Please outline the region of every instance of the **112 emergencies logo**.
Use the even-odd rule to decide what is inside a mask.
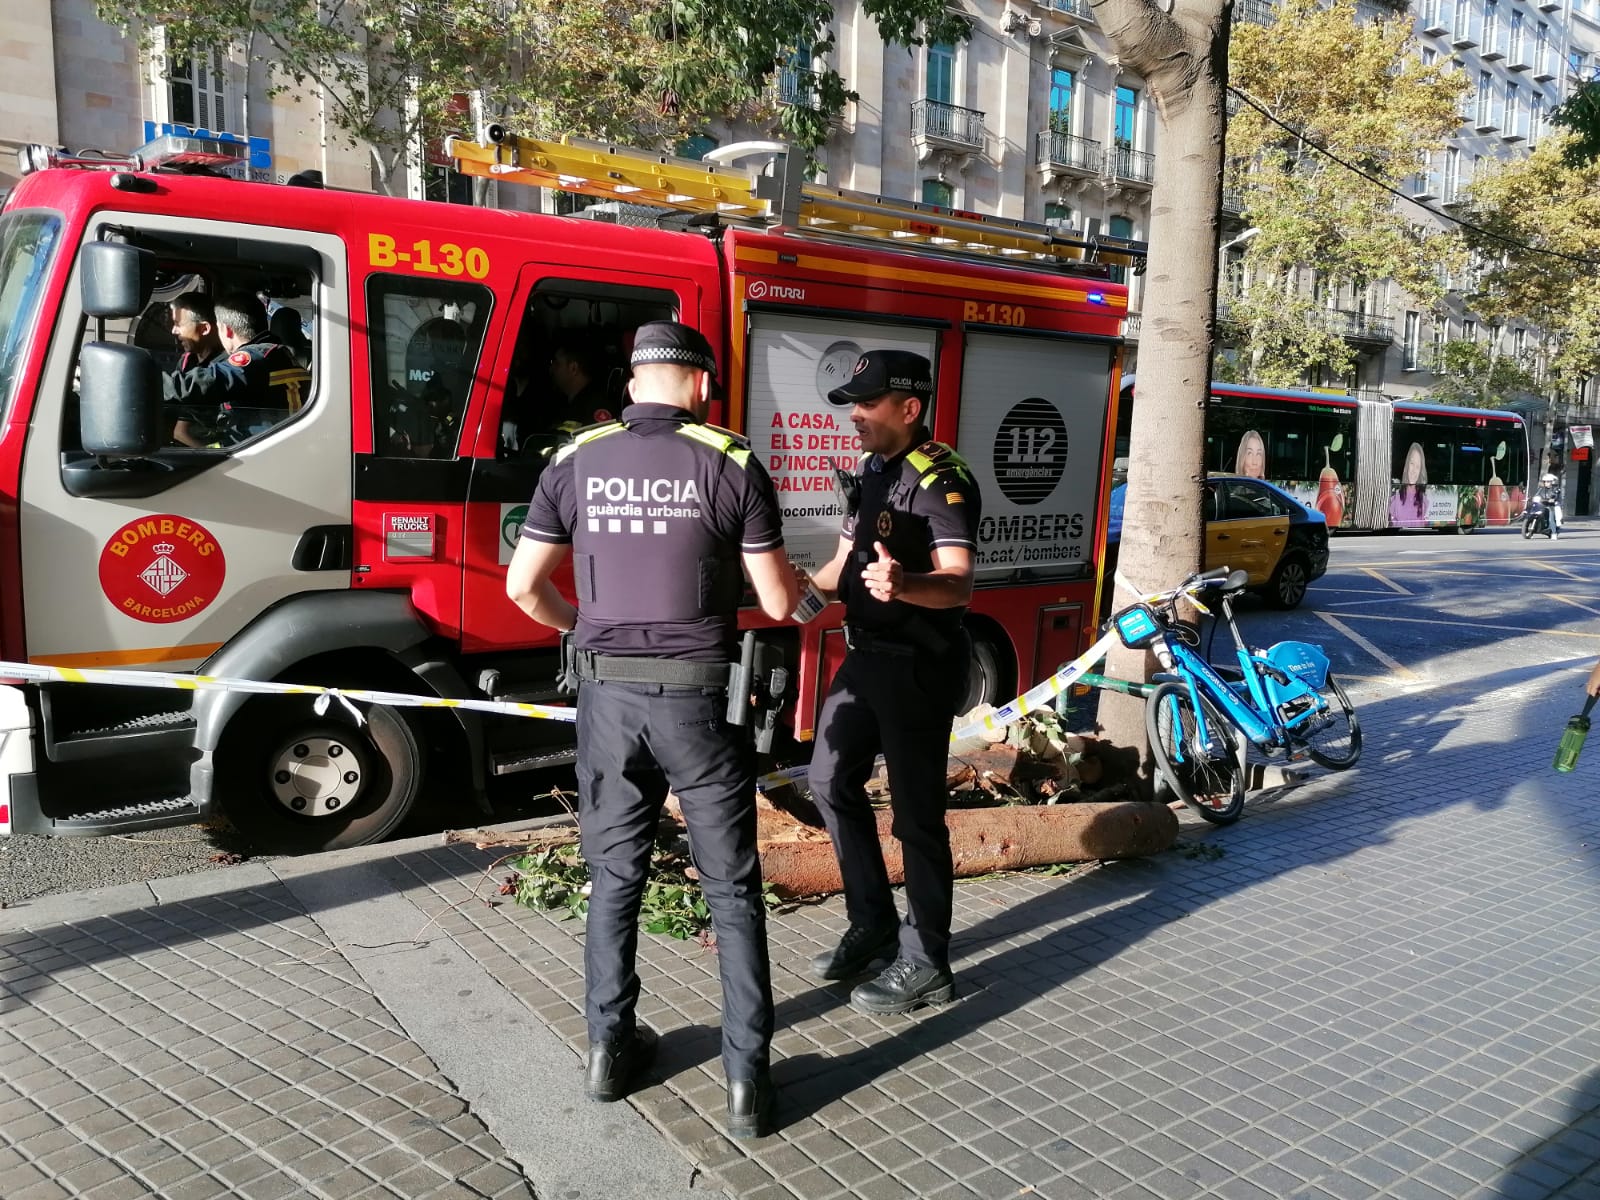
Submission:
[[[116,608],[131,618],[152,623],[170,623],[195,617],[218,598],[226,575],[225,556],[217,539],[201,523],[177,514],[158,514],[131,520],[110,536],[100,555],[99,578],[103,593]]]

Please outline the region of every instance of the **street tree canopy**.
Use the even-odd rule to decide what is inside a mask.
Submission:
[[[1463,231],[1479,269],[1477,288],[1468,301],[1484,319],[1532,324],[1543,331],[1553,349],[1548,363],[1562,378],[1573,381],[1600,372],[1600,293],[1594,282],[1600,266],[1600,161],[1592,159],[1574,166],[1574,133],[1557,131],[1543,138],[1528,156],[1505,161],[1474,179],[1463,218],[1471,224]]]
[[[557,137],[568,133],[648,146],[670,145],[714,118],[743,114],[771,120],[781,135],[811,154],[853,94],[831,67],[810,78],[809,104],[775,107],[764,103],[775,70],[832,49],[832,6],[825,0],[403,0],[349,0],[332,6],[319,0],[95,0],[101,19],[147,36],[160,28],[168,56],[184,58],[235,45],[266,65],[275,91],[321,90],[338,131],[371,152],[378,185],[388,191],[400,162],[422,137],[475,133],[462,111],[463,96],[479,99],[487,120],[503,120],[530,136]],[[903,44],[964,38],[968,24],[938,0],[863,0],[886,42]]]
[[[1441,349],[1440,360],[1432,367],[1435,380],[1426,397],[1431,401],[1459,406],[1504,409],[1514,402],[1537,394],[1539,386],[1530,368],[1512,356],[1500,353],[1495,345],[1486,345],[1475,340],[1458,339],[1445,342]]]
[[[1573,135],[1566,145],[1564,155],[1569,165],[1582,166],[1600,160],[1600,81],[1591,80],[1577,89],[1551,115],[1552,124],[1565,128]]]
[[[1421,170],[1459,127],[1465,77],[1421,62],[1411,36],[1409,13],[1378,20],[1364,19],[1353,0],[1281,0],[1271,25],[1244,24],[1233,28],[1230,57],[1231,85],[1244,95],[1228,125],[1229,186],[1240,190],[1246,221],[1255,231],[1243,245],[1243,262],[1226,313],[1230,333],[1241,347],[1241,373],[1259,383],[1292,386],[1308,368],[1321,367],[1335,375],[1348,371],[1354,353],[1307,286],[1314,277],[1328,289],[1362,289],[1371,282],[1392,279],[1422,306],[1437,302],[1443,291],[1437,272],[1462,258],[1455,236],[1427,229],[1392,195],[1326,153],[1393,187]]]

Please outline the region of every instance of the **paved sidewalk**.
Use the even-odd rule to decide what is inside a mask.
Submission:
[[[762,1200],[907,1197],[1414,1198],[1600,1196],[1600,754],[1565,778],[1548,770],[1556,739],[1583,677],[1573,666],[1502,672],[1468,686],[1356,695],[1368,743],[1359,769],[1251,803],[1242,822],[1221,831],[1186,821],[1180,848],[1149,860],[965,884],[957,891],[957,1004],[913,1018],[864,1018],[847,1009],[845,988],[812,985],[800,967],[844,927],[839,901],[791,909],[773,920],[780,1133],[739,1146],[721,1136],[715,956],[693,945],[642,937],[643,1017],[664,1035],[654,1083],[627,1105],[593,1106],[580,1095],[582,925],[504,903],[488,906],[490,853],[417,842],[40,901],[0,913],[0,1181],[5,1199],[214,1196],[643,1198],[728,1194]]]

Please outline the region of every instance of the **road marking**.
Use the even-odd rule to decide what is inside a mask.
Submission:
[[[1549,563],[1538,560],[1524,558],[1519,561],[1584,582],[1590,582],[1587,578]]]
[[[1545,593],[1550,598],[1571,605],[1593,615],[1600,616],[1600,609],[1590,607],[1565,595],[1552,593]]]
[[[1375,570],[1368,567],[1361,567],[1362,572],[1386,586],[1394,592],[1408,596],[1414,595],[1411,591],[1389,579]]]
[[[1399,676],[1410,682],[1420,682],[1420,676],[1390,656],[1335,617],[1322,611],[1317,611],[1315,615],[1341,633],[1348,639]]]
[[[1339,600],[1325,602],[1329,607],[1347,607],[1378,604],[1391,604],[1395,603],[1393,593],[1384,593],[1372,599],[1352,600]]]
[[[1514,632],[1538,634],[1590,640],[1600,640],[1600,633],[1585,633],[1556,629],[1499,625],[1468,621],[1450,621],[1405,617],[1349,613],[1348,617],[1364,620],[1444,626],[1457,629],[1468,628],[1493,632],[1510,633]],[[1317,616],[1325,616],[1319,612]]]

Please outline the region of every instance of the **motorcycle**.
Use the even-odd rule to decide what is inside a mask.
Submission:
[[[1529,498],[1523,517],[1523,537],[1529,539],[1542,532],[1548,539],[1555,540],[1556,531],[1552,518],[1551,507],[1536,495]]]

